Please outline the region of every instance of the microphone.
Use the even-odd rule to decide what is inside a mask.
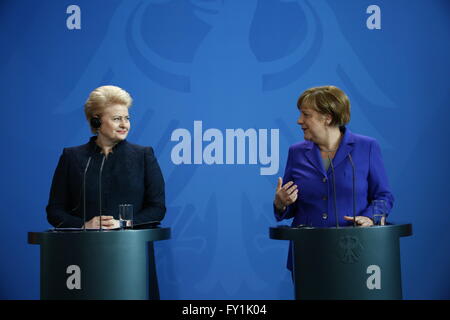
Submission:
[[[87,171],[89,167],[90,163],[92,157],[90,156],[87,162],[86,168],[85,168],[83,176],[83,231],[86,231],[86,177]]]
[[[352,188],[353,206],[353,226],[356,227],[356,203],[355,184],[355,168],[350,152],[348,155],[352,168]]]
[[[336,193],[335,176],[334,167],[332,159],[330,159],[329,153],[328,155],[328,159],[330,162],[331,167],[332,171],[333,181],[333,189],[334,205],[334,209],[336,224],[336,228],[339,228],[339,225],[337,211]]]
[[[100,231],[102,231],[102,194],[101,190],[102,182],[102,173],[103,167],[105,160],[105,156],[103,156],[103,157],[100,169],[99,176],[99,199],[100,223]]]

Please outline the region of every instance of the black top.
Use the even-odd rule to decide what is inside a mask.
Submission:
[[[124,140],[118,143],[106,158],[95,142],[96,135],[85,145],[64,149],[55,172],[52,183],[49,200],[46,210],[49,223],[55,227],[64,228],[83,227],[83,177],[89,158],[90,161],[86,175],[86,221],[100,214],[100,207],[103,215],[110,215],[117,219],[119,218],[118,209],[119,204],[133,204],[135,225],[163,220],[166,211],[165,202],[164,180],[152,148],[132,144]],[[100,168],[103,161],[103,166],[100,186]],[[101,198],[99,193],[101,188]]]

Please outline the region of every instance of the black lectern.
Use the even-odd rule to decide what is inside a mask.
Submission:
[[[159,299],[159,293],[154,254],[153,241],[170,239],[170,228],[155,228],[141,230],[63,231],[28,232],[28,244],[40,244],[40,299],[91,299],[124,300]]]
[[[274,227],[270,228],[270,238],[281,240],[292,240],[293,273],[296,299],[335,299],[339,300],[368,299],[402,299],[400,252],[399,238],[412,235],[412,224],[365,227],[317,228],[306,228]]]

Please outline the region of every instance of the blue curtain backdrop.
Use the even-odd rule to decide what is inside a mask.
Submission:
[[[0,88],[3,147],[1,163],[0,299],[37,299],[39,295],[39,247],[27,245],[27,232],[44,230],[50,227],[46,220],[45,209],[53,173],[63,147],[85,144],[90,135],[82,107],[90,91],[101,85],[112,84],[125,88],[133,96],[131,142],[153,146],[166,180],[168,212],[163,224],[173,229],[173,239],[155,244],[162,299],[293,299],[293,290],[289,273],[285,268],[288,243],[268,239],[268,228],[275,225],[271,205],[278,176],[283,174],[289,145],[304,139],[297,123],[296,100],[302,91],[313,86],[333,84],[347,92],[352,103],[351,131],[374,137],[379,141],[396,201],[390,222],[411,222],[415,236],[401,239],[404,298],[409,299],[450,299],[450,217],[448,189],[449,127],[450,111],[449,58],[450,2],[446,0],[356,0],[352,1],[286,0],[179,0],[127,1],[102,0],[46,1],[0,0]],[[194,159],[194,121],[201,121],[203,133],[212,128],[223,136],[222,164],[208,164],[200,157],[201,164],[175,164],[171,150],[179,143],[170,139],[176,129],[185,128],[192,137],[192,163]],[[226,164],[226,129],[267,130],[268,154],[274,155],[269,165],[260,154],[265,136],[255,136],[260,145],[254,162],[256,149],[246,153],[242,164]],[[372,14],[366,11],[372,4],[380,8],[381,29],[369,29]],[[71,4],[80,8],[80,29],[67,28],[76,22],[73,11],[65,12]],[[270,166],[269,174],[261,174]]]

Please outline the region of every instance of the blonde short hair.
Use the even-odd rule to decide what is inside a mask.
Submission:
[[[109,107],[109,106],[118,104],[130,108],[133,100],[128,92],[119,87],[111,85],[102,86],[97,88],[91,92],[84,106],[84,110],[86,118],[90,124],[91,119],[95,117],[101,117],[102,114],[105,108]],[[92,133],[96,133],[98,129],[91,128]]]
[[[324,115],[330,115],[332,119],[330,125],[333,126],[337,126],[341,127],[346,125],[350,120],[350,101],[346,94],[340,89],[334,86],[322,86],[311,88],[302,93],[298,100],[297,105],[299,109],[303,106],[308,107]]]

